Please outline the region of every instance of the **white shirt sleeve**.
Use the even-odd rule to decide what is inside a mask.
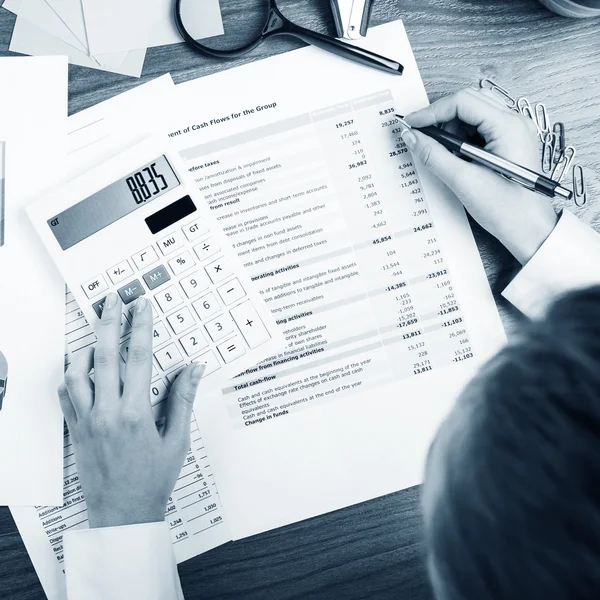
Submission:
[[[569,212],[564,209],[554,230],[537,252],[501,294],[529,318],[542,317],[553,300],[565,292],[600,284],[600,235]]]
[[[134,599],[155,600],[184,600],[169,530],[167,524],[163,522],[117,527],[79,530],[65,533],[64,540],[65,569],[68,600],[130,600]]]

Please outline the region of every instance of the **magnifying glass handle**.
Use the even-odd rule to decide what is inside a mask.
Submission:
[[[274,33],[276,35],[286,34],[294,36],[311,45],[366,66],[372,67],[385,72],[398,75],[402,75],[404,69],[403,65],[398,62],[361,48],[346,43],[336,39],[300,27],[288,22],[285,27]]]

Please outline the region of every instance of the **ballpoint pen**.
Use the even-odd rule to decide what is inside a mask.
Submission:
[[[453,134],[433,126],[414,128],[439,142],[449,150],[488,168],[510,180],[524,187],[549,197],[555,197],[559,196],[567,200],[572,198],[573,192],[560,185],[560,183],[506,159],[500,157],[467,142],[463,139]],[[405,121],[402,115],[394,115],[404,127],[411,129],[413,128]]]

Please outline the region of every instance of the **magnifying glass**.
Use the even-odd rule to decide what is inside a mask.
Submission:
[[[252,51],[268,38],[285,35],[294,37],[319,48],[360,64],[398,75],[403,74],[403,65],[398,62],[327,36],[296,25],[283,16],[274,0],[255,0],[246,4],[259,9],[239,11],[239,3],[226,0],[220,2],[225,35],[198,42],[194,33],[194,27],[202,17],[199,8],[199,0],[175,0],[175,21],[180,34],[186,43],[196,51],[204,56],[227,59],[239,57]]]

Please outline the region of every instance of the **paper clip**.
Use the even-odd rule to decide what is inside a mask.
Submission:
[[[540,132],[545,135],[551,131],[550,121],[548,115],[546,107],[543,103],[537,103],[535,107],[535,113],[537,125]]]
[[[587,201],[587,192],[583,169],[580,165],[573,165],[573,185],[574,199],[576,206],[581,207],[585,205]]]
[[[509,109],[516,111],[518,111],[517,102],[506,89],[501,86],[488,78],[484,78],[480,80],[480,87],[483,89],[490,89],[496,96],[500,98]]]
[[[530,103],[528,99],[524,97],[520,97],[517,102],[517,107],[519,111],[522,115],[526,116],[534,120],[533,108]]]
[[[542,171],[547,174],[551,172],[553,168],[555,148],[556,146],[556,141],[557,135],[553,132],[548,132],[544,137],[542,152]]]
[[[553,131],[556,136],[556,142],[554,156],[554,163],[556,164],[560,157],[560,153],[564,150],[566,146],[566,142],[565,127],[562,122],[556,122],[553,126]]]
[[[543,143],[545,133],[541,130],[536,117],[536,112],[527,98],[521,97],[517,102],[517,106],[520,113],[525,116],[532,120],[537,130],[538,134]]]
[[[571,146],[567,146],[560,154],[559,160],[556,164],[552,173],[551,177],[554,181],[561,182],[571,165],[576,153],[576,149]]]

